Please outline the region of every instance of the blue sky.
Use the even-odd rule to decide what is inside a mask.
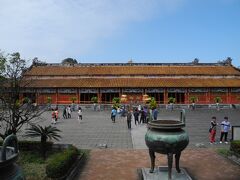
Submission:
[[[0,0],[0,49],[8,53],[19,51],[24,59],[31,59],[35,57],[50,63],[58,63],[63,59],[69,57],[74,58],[83,63],[114,62],[126,62],[131,59],[135,62],[153,62],[158,63],[173,62],[191,62],[194,58],[198,58],[202,62],[215,62],[231,57],[235,66],[240,66],[240,0],[130,0],[28,0]]]

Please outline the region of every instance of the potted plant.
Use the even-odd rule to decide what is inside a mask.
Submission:
[[[116,110],[117,109],[119,108],[120,98],[119,97],[115,97],[112,99],[113,105],[113,106]]]
[[[169,105],[170,103],[171,110],[173,110],[173,104],[175,103],[176,99],[173,97],[169,97],[168,100]]]
[[[151,99],[149,103],[150,109],[156,109],[157,107],[157,103],[154,97],[151,97]]]
[[[72,102],[72,110],[75,110],[75,102],[77,99],[77,97],[71,97],[70,99]]]
[[[222,101],[222,98],[220,97],[215,97],[214,99],[216,104],[217,110],[221,109],[219,107],[219,103],[223,102]]]
[[[91,102],[93,102],[94,111],[96,111],[96,104],[98,101],[98,97],[97,96],[93,96],[91,99]]]
[[[190,101],[192,104],[192,108],[194,111],[195,107],[195,104],[198,100],[199,99],[195,96],[191,96],[193,97],[190,97]]]
[[[52,97],[48,96],[50,97],[47,97],[48,110],[51,110],[51,107]]]

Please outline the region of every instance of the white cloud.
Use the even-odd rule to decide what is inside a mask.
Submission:
[[[171,11],[177,7],[183,0],[103,0],[16,0],[0,0],[0,37],[1,49],[10,52],[18,51],[26,58],[32,58],[36,56],[42,59],[52,60],[53,62],[69,56],[72,57],[77,56],[89,52],[94,51],[93,46],[99,41],[105,38],[109,38],[132,22],[141,22],[153,17],[153,16],[162,12]]]

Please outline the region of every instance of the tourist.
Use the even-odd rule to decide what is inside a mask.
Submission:
[[[158,111],[156,107],[155,110],[154,108],[152,115],[153,113],[153,119],[156,120],[157,120],[158,115]]]
[[[131,125],[132,117],[133,116],[131,111],[129,110],[128,109],[127,116],[127,123],[128,129],[131,129]]]
[[[212,120],[210,126],[209,132],[210,134],[209,138],[210,140],[210,144],[211,144],[215,143],[215,139],[217,126],[216,117],[214,116],[213,115]]]
[[[134,114],[133,113],[135,121],[135,125],[139,124],[139,115],[138,108],[136,108]]]
[[[71,118],[71,109],[70,104],[67,108],[67,117],[70,118]]]
[[[67,110],[66,106],[64,106],[63,113],[63,118],[66,119],[67,119]]]
[[[113,107],[111,113],[111,118],[113,123],[115,123],[115,119],[117,114],[117,110]]]
[[[51,112],[52,119],[51,123],[53,124],[57,123],[55,121],[55,112],[53,108],[52,109],[52,114]]]
[[[144,123],[145,116],[144,113],[145,115],[143,108],[141,108],[140,115],[141,115],[140,118],[140,124],[143,123]]]
[[[228,133],[229,129],[230,131],[231,126],[229,120],[228,122],[228,117],[224,117],[224,121],[222,121],[221,126],[221,132],[220,143],[222,143],[223,135],[224,137],[224,141],[227,145],[228,143],[227,139]]]
[[[140,104],[139,104],[138,108],[138,112],[140,112],[142,108]]]
[[[143,123],[146,123],[147,119],[148,112],[148,108],[145,106],[144,105],[143,114]]]
[[[54,123],[55,125],[58,120],[58,107],[56,107],[55,112],[55,123]]]
[[[80,124],[80,118],[82,121],[82,108],[80,106],[78,109],[78,118]]]

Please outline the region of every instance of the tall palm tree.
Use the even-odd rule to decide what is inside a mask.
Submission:
[[[47,139],[53,140],[52,139],[58,140],[62,137],[57,133],[61,132],[60,130],[55,127],[51,126],[52,125],[43,127],[39,125],[33,125],[29,128],[28,128],[25,134],[30,137],[41,137],[41,151],[44,159],[45,157],[46,159],[46,149],[47,151],[46,145]]]

